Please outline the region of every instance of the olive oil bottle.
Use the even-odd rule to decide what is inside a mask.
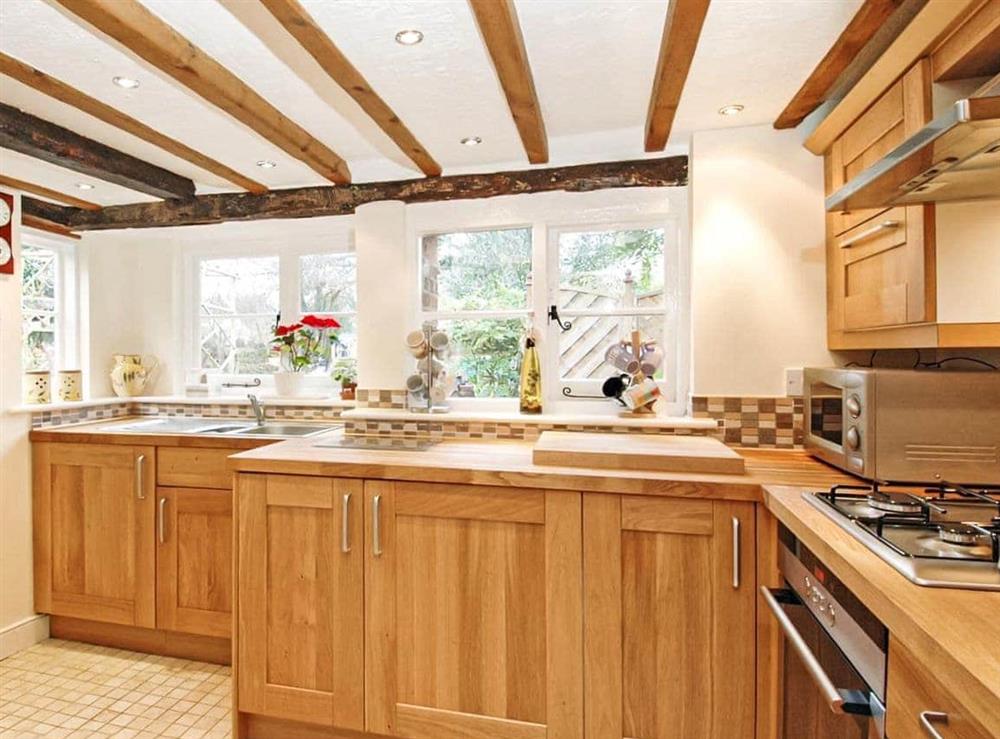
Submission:
[[[520,412],[525,413],[542,413],[542,399],[541,372],[539,356],[535,344],[534,338],[529,334],[525,341],[525,347],[521,363],[519,395],[520,401]]]

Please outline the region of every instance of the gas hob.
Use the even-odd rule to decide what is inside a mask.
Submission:
[[[838,485],[825,492],[804,493],[806,499],[911,581],[924,586],[1000,591],[1000,488],[971,488],[958,485],[944,484],[917,492],[897,486],[876,483],[871,485]]]

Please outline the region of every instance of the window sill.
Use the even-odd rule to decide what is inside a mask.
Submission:
[[[359,421],[369,420],[374,421],[460,422],[513,423],[528,425],[544,425],[555,424],[616,426],[634,428],[683,429],[696,430],[714,430],[719,427],[715,419],[667,416],[631,417],[607,414],[565,414],[561,413],[525,414],[517,412],[493,411],[456,411],[435,414],[419,413],[401,409],[386,409],[359,408],[341,413],[342,420]]]

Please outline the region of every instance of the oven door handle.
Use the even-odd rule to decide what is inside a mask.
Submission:
[[[867,696],[863,691],[838,689],[824,669],[816,656],[811,650],[803,637],[782,607],[781,603],[803,605],[792,589],[770,589],[762,585],[760,590],[763,597],[785,635],[819,689],[831,710],[835,713],[841,714],[872,715],[872,709]]]

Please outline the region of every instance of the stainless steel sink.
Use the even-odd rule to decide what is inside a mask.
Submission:
[[[119,433],[154,434],[174,434],[197,435],[204,434],[279,437],[304,437],[343,427],[343,424],[322,424],[267,422],[261,425],[251,424],[244,422],[226,422],[219,419],[191,418],[154,418],[147,420],[130,422],[106,428],[107,431]]]
[[[309,436],[342,427],[342,424],[323,425],[274,423],[264,423],[266,424],[242,428],[228,433],[239,435],[272,436]]]

